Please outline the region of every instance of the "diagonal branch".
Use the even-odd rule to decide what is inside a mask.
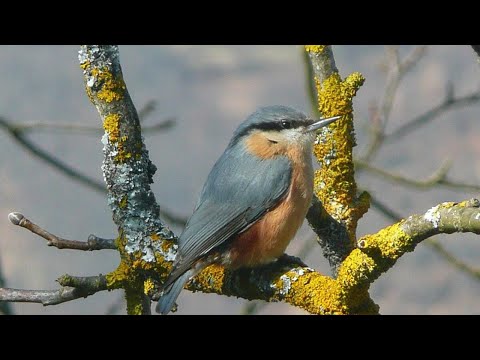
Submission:
[[[450,161],[447,161],[438,169],[425,180],[416,180],[403,177],[402,175],[396,174],[374,166],[361,160],[356,160],[355,163],[358,169],[362,169],[367,171],[372,174],[382,177],[387,180],[411,187],[420,188],[431,188],[435,186],[441,186],[449,188],[475,192],[480,191],[480,186],[472,184],[466,184],[452,181],[446,178],[450,165]]]
[[[449,202],[440,204],[432,208],[422,215],[413,215],[372,235],[367,235],[358,240],[357,245],[359,249],[354,250],[351,255],[355,252],[361,252],[364,256],[369,256],[373,262],[362,274],[365,284],[369,284],[393,266],[396,262],[404,253],[413,251],[420,242],[437,234],[448,234],[466,232],[480,234],[480,201],[476,199],[473,199],[459,203]]]
[[[372,136],[362,159],[367,162],[373,158],[385,140],[385,129],[389,120],[397,90],[403,78],[418,62],[426,52],[427,46],[420,46],[416,47],[402,60],[399,58],[398,47],[393,46],[386,49],[387,60],[390,65],[383,98],[380,105],[381,112],[378,115],[379,121],[372,122]]]
[[[60,171],[60,172],[73,180],[78,182],[94,190],[103,194],[105,193],[105,185],[77,171],[54,156],[43,150],[25,137],[22,133],[15,130],[12,124],[2,117],[0,117],[0,127],[4,129],[13,139],[31,154],[44,161],[51,166]]]
[[[93,135],[97,136],[103,134],[103,129],[100,127],[86,125],[79,123],[64,123],[34,122],[27,122],[19,124],[11,125],[14,132],[26,134],[34,131],[61,131],[86,135]],[[162,132],[170,129],[175,125],[175,121],[172,117],[152,125],[147,125],[143,127],[143,133],[148,134],[153,134],[157,132]]]
[[[480,92],[476,91],[476,92],[460,97],[454,98],[446,97],[444,102],[418,116],[385,136],[391,141],[400,139],[420,127],[432,121],[445,112],[457,108],[461,108],[465,106],[475,104],[480,101]]]
[[[63,239],[48,232],[28,219],[23,214],[16,212],[8,214],[9,221],[13,224],[24,228],[42,237],[48,241],[48,246],[54,246],[60,249],[71,249],[87,251],[109,249],[117,249],[114,239],[105,239],[97,237],[94,235],[90,235],[87,242]]]
[[[57,280],[62,286],[62,288],[55,290],[24,290],[8,288],[0,288],[0,301],[15,302],[41,303],[45,306],[51,305],[55,305],[81,298],[85,298],[98,292],[107,290],[106,280],[103,275],[88,277],[74,277],[67,275],[65,275]]]
[[[420,188],[430,188],[434,186],[442,183],[446,176],[451,166],[451,161],[445,161],[444,164],[427,178],[428,179],[422,180],[416,180],[410,179],[398,174],[392,173],[388,171],[374,166],[368,163],[361,160],[356,160],[355,163],[357,168],[366,170],[370,173],[384,178],[387,180],[399,183],[405,185]]]
[[[435,239],[435,237],[431,237],[424,242],[428,246],[436,253],[453,266],[458,270],[463,272],[472,277],[480,281],[480,270],[474,268],[463,261],[459,259],[448,251],[444,246]],[[392,220],[397,221],[401,219],[401,216],[377,199],[372,196],[371,201],[373,207],[380,211],[383,215]]]

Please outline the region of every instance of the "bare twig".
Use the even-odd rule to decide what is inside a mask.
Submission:
[[[12,224],[22,227],[47,240],[49,246],[54,246],[60,249],[71,249],[89,251],[93,250],[112,249],[117,249],[114,239],[104,239],[97,237],[94,235],[90,235],[87,242],[80,241],[68,240],[58,237],[48,232],[28,219],[23,214],[16,212],[14,212],[7,215]]]
[[[14,140],[31,154],[40,159],[71,179],[80,183],[95,191],[104,195],[107,193],[105,185],[101,182],[91,178],[74,169],[54,156],[45,151],[26,138],[26,137],[23,133],[16,130],[14,125],[2,117],[0,117],[0,128],[3,128]],[[167,210],[161,209],[159,215],[169,223],[181,227],[185,226],[186,218],[175,214]]]
[[[374,195],[370,194],[371,197],[370,200],[372,207],[378,211],[387,218],[394,221],[398,221],[403,218],[401,215],[384,203],[376,198]]]
[[[138,112],[139,121],[142,122],[150,115],[154,112],[157,106],[157,102],[158,101],[151,99],[140,108]]]
[[[425,242],[428,246],[435,250],[435,252],[445,259],[449,263],[459,270],[469,275],[475,279],[480,281],[480,270],[474,268],[464,262],[460,260],[455,256],[450,253],[442,244],[432,238]]]
[[[430,188],[441,183],[445,178],[448,171],[451,166],[451,161],[446,161],[442,164],[440,168],[438,169],[425,180],[418,180],[410,179],[406,178],[401,175],[392,173],[384,169],[378,168],[368,163],[358,159],[355,163],[358,169],[366,169],[369,173],[380,176],[390,181],[393,181],[404,185],[411,186],[419,188]]]
[[[55,290],[24,290],[8,288],[0,288],[0,302],[19,302],[40,303],[46,306],[51,305],[55,305],[81,298],[85,298],[98,292],[107,290],[107,283],[105,278],[103,275],[88,277],[74,277],[67,275],[65,275],[57,280],[62,286],[62,288]]]
[[[314,78],[314,74],[312,65],[309,54],[305,51],[302,46],[300,49],[304,67],[305,79],[305,84],[307,96],[309,100],[312,113],[315,118],[321,117],[318,107],[316,88]]]
[[[55,168],[68,177],[94,190],[103,194],[106,192],[105,185],[79,172],[52,155],[46,152],[29,140],[21,133],[15,130],[11,123],[2,117],[0,117],[0,127],[7,131],[8,134],[19,144],[31,154],[38,158],[39,158]]]
[[[398,52],[398,47],[392,46],[386,49],[387,60],[390,65],[384,95],[380,106],[381,112],[379,115],[380,121],[374,122],[375,125],[372,129],[372,135],[366,151],[362,158],[362,160],[367,162],[374,157],[384,140],[385,134],[385,129],[389,119],[396,94],[399,85],[404,76],[412,69],[426,52],[427,46],[420,46],[416,47],[407,55],[403,61],[400,60]]]
[[[101,127],[84,125],[85,124],[73,123],[61,123],[39,122],[24,122],[26,123],[15,124],[11,124],[12,130],[18,133],[26,133],[34,131],[62,131],[87,135],[93,135],[97,136],[102,135],[104,131]],[[156,124],[142,127],[142,132],[146,134],[152,134],[171,129],[175,124],[175,118],[169,118]]]
[[[389,171],[373,166],[360,160],[356,161],[357,168],[366,170],[370,173],[384,178],[387,180],[411,187],[428,189],[437,186],[441,186],[452,189],[475,192],[480,191],[480,186],[472,184],[468,184],[452,181],[446,178],[451,162],[447,161],[437,170],[425,180],[417,180],[406,178],[401,175],[389,172]]]
[[[432,121],[440,115],[447,111],[455,108],[459,108],[477,103],[480,101],[480,92],[477,91],[462,97],[452,98],[446,97],[443,103],[433,108],[418,116],[412,120],[398,128],[385,137],[390,141],[398,140],[408,134],[420,127]]]

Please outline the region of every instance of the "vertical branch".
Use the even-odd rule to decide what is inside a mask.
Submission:
[[[170,252],[171,246],[165,246],[164,239],[173,240],[173,233],[159,220],[159,207],[150,186],[156,168],[150,161],[141,133],[139,117],[125,85],[120,64],[118,47],[113,45],[84,45],[79,52],[80,65],[83,70],[84,80],[87,95],[98,111],[102,119],[105,133],[102,138],[104,158],[102,168],[108,191],[108,202],[113,214],[113,219],[119,230],[118,245],[121,257],[120,266],[106,277],[109,289],[122,287],[126,290],[127,310],[129,314],[142,314],[149,313],[150,309],[144,300],[144,292],[152,284],[144,272],[155,269],[156,273],[161,274],[167,272],[174,254]]]
[[[326,117],[338,115],[342,115],[341,119],[323,129],[314,147],[314,153],[321,169],[316,170],[314,190],[323,207],[322,211],[319,204],[315,205],[317,216],[312,215],[316,212],[310,211],[308,218],[320,238],[320,242],[334,272],[355,246],[357,222],[369,208],[369,195],[365,192],[357,197],[357,187],[354,177],[354,169],[352,151],[356,143],[353,122],[353,98],[364,81],[363,76],[359,73],[354,73],[342,80],[336,67],[331,46],[311,45],[304,47],[309,54],[315,76],[318,100],[318,106],[321,114]],[[336,225],[324,226],[325,222]]]

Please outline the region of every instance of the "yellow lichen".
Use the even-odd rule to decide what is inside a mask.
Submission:
[[[125,209],[127,206],[127,196],[125,196],[127,195],[123,196],[118,206],[119,206],[120,209]]]
[[[119,140],[120,130],[120,124],[121,116],[118,114],[113,113],[106,116],[105,117],[103,124],[103,126],[109,137],[110,141],[115,143]]]
[[[339,73],[334,73],[321,83],[316,78],[319,106],[319,110],[325,117],[342,115],[341,119],[329,125],[332,132],[332,136],[314,146],[314,153],[321,166],[315,173],[314,188],[316,195],[322,202],[327,212],[335,219],[344,223],[351,239],[355,239],[355,232],[358,219],[368,210],[369,202],[367,197],[355,199],[357,190],[355,181],[352,151],[355,144],[353,125],[353,98],[365,79],[360,73],[353,73],[342,82]]]
[[[144,281],[144,292],[146,295],[150,294],[150,293],[155,287],[155,285],[153,281],[150,278]]]
[[[395,261],[407,251],[411,251],[415,245],[412,237],[407,234],[402,228],[404,221],[403,221],[387,227],[374,234],[364,236],[358,241],[362,243],[362,249],[368,251],[373,249],[375,250],[379,250],[383,259],[391,261]]]
[[[84,70],[85,70],[89,67],[90,67],[91,64],[90,61],[86,60],[80,64],[80,67]]]
[[[97,94],[98,99],[102,100],[110,104],[113,101],[117,101],[122,100],[126,87],[122,77],[115,78],[112,73],[105,68],[100,70],[95,67],[92,71],[92,75],[95,79],[95,83],[101,84],[100,89]]]
[[[122,287],[129,277],[131,272],[129,266],[125,262],[121,261],[117,269],[105,275],[107,282],[107,287],[109,290],[113,289],[117,289]]]
[[[290,271],[284,275],[290,279],[290,290],[283,296],[286,301],[294,303],[298,306],[313,314],[341,314],[345,312],[342,305],[340,288],[335,280],[326,276],[322,276],[314,272],[305,273],[300,276],[294,271]],[[275,284],[276,289],[282,289],[284,281],[280,277]]]
[[[337,279],[340,282],[343,292],[349,291],[351,289],[363,284],[368,277],[369,273],[374,270],[375,266],[374,260],[365,253],[358,249],[354,249],[344,261],[339,269]]]
[[[155,241],[159,240],[160,238],[160,236],[156,233],[152,233],[150,236],[151,239]]]
[[[305,45],[305,50],[308,52],[319,53],[323,52],[326,47],[326,45]]]
[[[211,292],[217,293],[221,294],[224,281],[225,271],[224,267],[220,265],[216,264],[212,264],[206,268],[199,274],[195,278],[194,282],[202,287],[202,288],[207,289]]]

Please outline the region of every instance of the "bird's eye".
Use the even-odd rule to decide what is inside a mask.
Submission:
[[[282,120],[281,123],[283,129],[290,129],[292,125],[290,121],[286,120]]]

